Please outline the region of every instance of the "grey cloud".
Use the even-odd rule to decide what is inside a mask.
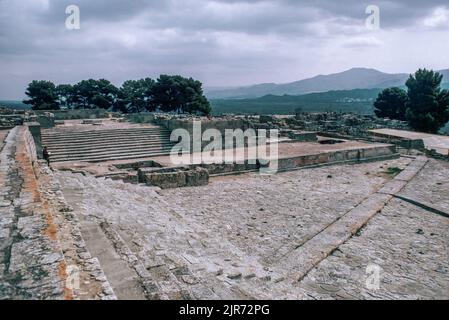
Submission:
[[[425,27],[420,23],[438,7],[449,7],[449,0],[420,1],[416,0],[371,0],[367,1],[349,0],[338,1],[332,0],[164,0],[0,0],[0,73],[0,98],[22,98],[25,84],[38,77],[60,82],[74,82],[86,77],[109,78],[118,84],[129,78],[147,76],[155,77],[160,73],[182,73],[198,77],[208,85],[239,85],[250,83],[294,80],[319,73],[328,73],[358,62],[364,66],[391,69],[393,62],[382,65],[378,57],[389,51],[392,61],[398,59],[403,48],[416,32],[429,34],[429,40],[434,45],[448,30],[443,23]],[[379,5],[381,12],[381,32],[370,33],[364,26],[366,5]],[[65,30],[65,7],[71,4],[79,5],[81,12],[81,31]],[[422,54],[413,61],[408,60],[410,69],[429,56]],[[392,70],[408,72],[413,70]]]

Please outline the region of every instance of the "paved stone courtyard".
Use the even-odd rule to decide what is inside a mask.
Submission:
[[[63,194],[81,221],[81,228],[92,255],[97,255],[118,298],[249,299],[361,299],[449,298],[449,219],[391,196],[398,191],[402,195],[447,212],[449,207],[449,195],[447,191],[449,164],[437,161],[421,162],[409,181],[402,183],[399,189],[393,168],[402,170],[416,167],[412,158],[401,158],[381,162],[353,165],[333,166],[289,172],[271,176],[255,174],[213,178],[209,186],[202,187],[164,190],[65,172],[55,173],[63,189]],[[379,290],[369,290],[366,286],[367,275],[366,268],[373,263],[381,268]],[[371,216],[348,223],[357,216],[357,207],[361,206],[376,207]],[[368,223],[353,236],[346,226],[364,220]],[[122,277],[114,276],[114,264],[126,261]],[[302,248],[308,248],[306,256],[310,263],[304,263]],[[324,237],[320,247],[319,237]]]
[[[420,156],[389,154],[387,158],[362,159],[373,162],[342,162],[331,165],[317,165],[273,175],[264,175],[254,172],[210,177],[208,186],[167,189],[93,176],[89,171],[50,169],[44,161],[37,160],[32,136],[26,127],[19,126],[9,131],[0,131],[0,299],[329,299],[449,299],[449,162]],[[301,149],[301,143],[287,145],[291,149]],[[313,145],[304,143],[305,152]],[[93,168],[105,165],[89,163]]]

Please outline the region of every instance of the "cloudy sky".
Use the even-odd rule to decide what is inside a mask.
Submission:
[[[151,0],[0,0],[0,99],[23,99],[25,86],[33,79],[51,80],[57,83],[71,83],[90,78],[107,78],[119,86],[124,80],[146,77],[156,78],[161,73],[191,76],[202,81],[206,87],[226,87],[268,82],[289,82],[320,74],[328,74],[355,67],[368,67],[391,73],[400,72],[412,72],[419,67],[439,69],[449,68],[449,0],[372,0],[368,1],[344,0]],[[76,4],[80,10],[80,30],[66,29],[66,7]],[[369,15],[365,10],[371,4],[380,8],[380,30],[367,29],[365,22]]]

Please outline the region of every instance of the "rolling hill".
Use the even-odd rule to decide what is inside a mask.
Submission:
[[[355,68],[339,73],[327,75],[320,75],[312,78],[284,84],[279,84],[269,83],[237,88],[220,90],[206,90],[206,96],[210,99],[229,99],[256,98],[268,95],[302,95],[312,93],[340,90],[387,88],[388,87],[404,85],[409,75],[405,73],[395,74],[384,73],[374,69],[360,68]],[[449,83],[449,69],[438,71],[444,75],[444,81]]]
[[[378,88],[375,89],[360,89],[331,91],[319,93],[314,93],[302,95],[285,95],[281,96],[271,95],[267,95],[263,97],[250,99],[210,99],[214,115],[229,113],[240,114],[293,114],[297,108],[301,108],[303,112],[325,112],[329,111],[338,112],[352,112],[362,114],[373,114],[373,103],[382,89]],[[449,82],[442,84],[442,88],[449,90]]]
[[[14,101],[8,100],[0,100],[0,107],[7,107],[12,109],[23,110],[30,109],[30,106],[25,104],[21,101],[12,100]]]
[[[281,96],[271,95],[267,95],[263,97],[251,99],[211,99],[211,103],[214,115],[223,114],[227,113],[242,114],[293,114],[298,107],[304,112],[325,112],[329,111],[342,112],[352,112],[364,114],[369,114],[373,113],[373,109],[372,105],[377,96],[382,89],[355,89],[351,90],[330,91],[321,93],[314,93],[303,95],[285,95]]]

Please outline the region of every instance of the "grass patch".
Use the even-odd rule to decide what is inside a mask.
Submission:
[[[383,173],[389,174],[387,175],[395,176],[399,174],[404,170],[397,167],[390,167]]]

